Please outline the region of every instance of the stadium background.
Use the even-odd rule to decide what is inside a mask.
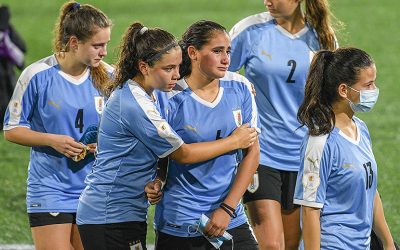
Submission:
[[[379,175],[378,187],[383,201],[387,220],[395,240],[400,241],[400,201],[399,197],[400,159],[400,84],[396,81],[400,81],[400,30],[397,22],[399,19],[400,1],[396,0],[375,1],[371,0],[330,0],[331,8],[336,17],[344,23],[345,27],[338,34],[340,46],[354,46],[365,50],[371,54],[376,62],[378,73],[377,83],[381,90],[379,100],[372,113],[359,115],[368,125],[373,141],[373,149],[378,163]],[[179,37],[190,24],[201,19],[209,19],[221,23],[229,30],[236,22],[249,15],[265,11],[262,0],[160,0],[89,0],[81,2],[92,4],[104,11],[113,21],[112,39],[108,46],[108,55],[104,61],[111,63],[115,62],[117,49],[122,33],[132,21],[138,20],[150,27],[160,27],[169,31]],[[0,133],[0,244],[31,244],[32,240],[26,214],[25,196],[29,148],[6,142]],[[11,10],[13,24],[26,41],[28,48],[26,60],[27,65],[52,53],[52,32],[59,8],[64,1],[58,0],[2,0],[0,4],[7,4]],[[155,240],[152,230],[152,215],[154,210],[152,206],[149,218],[149,244]]]

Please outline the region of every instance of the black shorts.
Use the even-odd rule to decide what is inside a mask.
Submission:
[[[297,171],[287,171],[275,169],[264,165],[259,165],[258,169],[254,176],[252,181],[245,193],[243,197],[243,202],[245,203],[258,200],[276,200],[281,204],[282,210],[291,210],[300,206],[293,204],[293,200],[297,176]]]
[[[180,237],[171,235],[157,231],[156,234],[156,250],[215,250],[215,248],[210,244],[206,238],[202,236],[194,237]],[[234,249],[239,250],[259,250],[258,245],[252,232],[248,224],[245,223],[237,227],[227,230],[233,237],[233,241],[224,241],[224,242],[219,249],[224,250],[230,250]]]
[[[41,226],[57,224],[76,224],[76,213],[71,213],[45,212],[42,212],[38,213],[28,213],[30,227],[34,227]]]
[[[146,250],[147,222],[123,222],[121,223],[99,224],[90,224],[78,225],[78,227],[82,242],[85,250],[104,250],[109,249],[128,250],[133,249],[142,250]]]

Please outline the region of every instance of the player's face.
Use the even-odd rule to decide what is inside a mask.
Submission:
[[[298,8],[301,1],[299,0],[264,0],[264,4],[274,18],[287,18],[292,16],[295,12],[297,8]]]
[[[228,69],[230,62],[230,52],[231,48],[230,43],[230,39],[227,33],[222,31],[216,31],[212,36],[207,44],[206,44],[198,51],[196,61],[197,59],[197,63],[192,62],[193,68],[192,70],[194,71],[197,64],[198,69],[202,75],[206,76],[209,79],[216,79],[224,77],[225,74]]]
[[[159,89],[163,91],[169,92],[174,88],[180,76],[179,73],[179,66],[182,61],[182,53],[180,47],[175,47],[161,57],[161,59],[156,62],[153,66],[148,68],[148,74],[144,77],[146,77],[146,82],[149,83],[150,87],[154,89]]]
[[[77,56],[78,60],[85,65],[93,67],[97,67],[105,56],[107,55],[107,45],[110,40],[111,28],[100,28],[91,38],[84,42],[78,42]]]
[[[356,91],[355,91],[351,90],[347,91],[348,97],[352,102],[357,103],[360,101],[360,93],[358,92],[357,91],[364,90],[373,90],[377,88],[376,83],[376,67],[374,64],[369,67],[360,69],[358,78],[357,82],[353,85],[350,87],[356,90],[358,90]]]

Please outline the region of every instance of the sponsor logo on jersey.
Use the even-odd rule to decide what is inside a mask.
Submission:
[[[345,163],[341,166],[346,169],[351,167],[354,165],[351,163]]]
[[[307,159],[311,164],[312,165],[314,170],[318,170],[319,169],[318,162],[319,159],[318,158],[314,160],[313,160],[309,157],[307,157]]]
[[[96,96],[94,97],[95,101],[95,104],[96,110],[98,114],[101,114],[104,108],[104,97],[100,96]]]
[[[188,130],[193,131],[195,133],[197,133],[197,129],[194,127],[190,125],[185,125],[184,128]]]
[[[49,99],[48,104],[58,109],[60,109],[60,105],[51,100],[50,101]]]
[[[263,55],[267,57],[271,60],[272,60],[272,55],[267,52],[268,51],[263,50],[262,52],[262,56]]]
[[[237,127],[241,126],[242,124],[242,116],[240,108],[239,110],[234,110],[233,113],[234,119]]]

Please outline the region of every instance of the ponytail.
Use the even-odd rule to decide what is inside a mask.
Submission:
[[[334,50],[337,46],[334,29],[331,24],[331,17],[334,18],[332,14],[329,9],[328,0],[305,0],[306,16],[306,20],[316,31],[320,45],[320,48],[326,50]],[[337,25],[339,26],[342,24],[336,20]]]
[[[158,28],[150,29],[137,22],[135,22],[129,26],[124,34],[120,45],[120,49],[115,71],[115,78],[108,88],[111,91],[124,84],[128,80],[133,78],[139,74],[141,74],[138,66],[140,61],[146,62],[151,67],[166,53],[173,48],[179,46],[173,35],[168,32]]]
[[[333,129],[335,122],[335,116],[329,101],[327,100],[326,91],[324,91],[324,86],[327,79],[326,75],[328,64],[333,60],[334,53],[330,51],[319,51],[314,57],[311,63],[305,87],[305,98],[298,111],[298,119],[302,126],[307,126],[309,130],[309,135],[319,135],[328,133]]]

